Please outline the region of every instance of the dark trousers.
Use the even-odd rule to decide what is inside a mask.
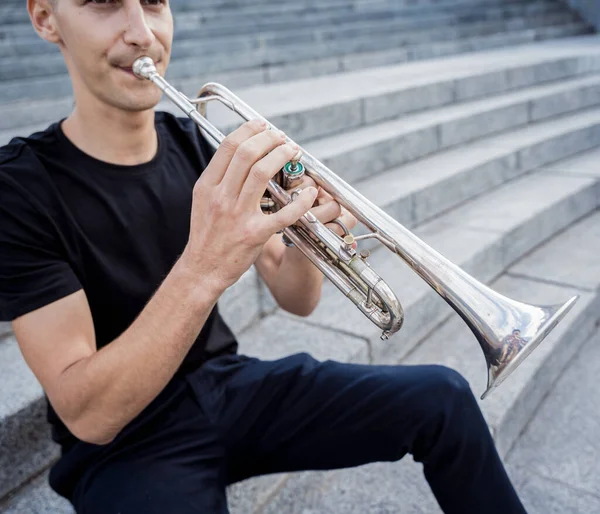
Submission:
[[[72,500],[79,514],[227,514],[226,486],[252,476],[280,472],[345,468],[378,461],[397,461],[408,453],[423,464],[424,474],[443,511],[449,514],[520,514],[525,512],[502,465],[487,426],[467,382],[455,371],[439,366],[365,365],[316,360],[303,353],[272,361],[265,361],[240,355],[218,357],[206,363],[197,371],[182,380],[119,436],[79,481]]]

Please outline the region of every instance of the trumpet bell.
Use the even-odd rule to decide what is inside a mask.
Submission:
[[[473,331],[478,338],[486,359],[488,371],[488,379],[487,388],[480,398],[484,399],[495,388],[499,386],[545,338],[565,315],[569,312],[579,298],[575,296],[563,304],[548,306],[541,306],[529,305],[502,297],[504,317],[504,322],[498,324],[494,330],[495,334],[491,337],[485,337],[486,329],[481,327]]]

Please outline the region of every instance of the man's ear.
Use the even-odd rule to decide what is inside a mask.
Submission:
[[[57,44],[61,42],[60,34],[57,25],[53,6],[49,0],[27,0],[27,6],[28,12],[33,26],[40,37],[49,42]]]

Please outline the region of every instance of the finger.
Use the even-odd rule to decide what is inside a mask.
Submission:
[[[332,196],[324,189],[320,186],[319,187],[319,193],[318,195],[319,203],[322,204],[329,202],[334,200],[333,196]]]
[[[315,182],[312,178],[307,175],[302,175],[301,179],[292,181],[288,187],[287,186],[287,191],[290,192],[298,188],[303,189],[308,187],[312,187],[319,188]]]
[[[278,147],[254,164],[248,174],[239,196],[239,201],[241,205],[249,207],[258,205],[267,187],[268,183],[295,154],[297,151],[293,144],[287,143]]]
[[[292,225],[302,217],[307,212],[311,209],[317,194],[317,190],[312,187],[305,189],[290,203],[275,213],[270,215],[265,215],[266,225],[265,227],[268,232],[267,237],[287,227]]]
[[[231,196],[237,198],[240,194],[244,185],[250,173],[263,158],[278,147],[283,145],[285,141],[285,137],[282,132],[269,130],[266,130],[253,136],[240,144],[234,155],[222,181],[222,184],[226,192]],[[261,168],[263,174],[265,170]]]
[[[266,130],[266,126],[259,120],[252,120],[243,124],[227,136],[220,144],[210,162],[210,165],[202,172],[201,177],[204,182],[214,185],[219,184],[223,178],[230,163],[240,144],[252,137]]]
[[[323,223],[328,223],[337,218],[341,217],[341,208],[339,204],[334,201],[330,201],[330,202],[316,206],[311,209],[312,214]]]
[[[357,219],[352,213],[342,206],[341,209],[341,218],[344,223],[350,230],[352,229],[357,225],[358,221]]]

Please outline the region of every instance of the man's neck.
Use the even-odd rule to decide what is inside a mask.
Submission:
[[[72,143],[85,153],[101,161],[122,165],[135,165],[149,162],[156,155],[158,144],[154,121],[154,110],[139,112],[129,112],[105,106],[88,107],[76,105],[75,111],[62,123],[63,132]]]

